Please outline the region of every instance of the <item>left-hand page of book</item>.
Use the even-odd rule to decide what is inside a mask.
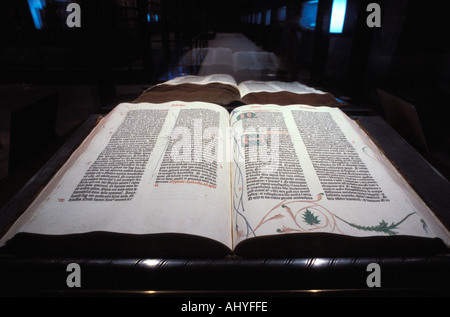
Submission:
[[[228,129],[229,119],[228,112],[221,107],[213,104],[195,102],[189,103],[171,102],[160,104],[120,104],[101,121],[10,229],[0,242],[0,246],[19,232],[53,235],[61,235],[101,231],[107,232],[135,234],[172,233],[192,234],[216,240],[231,248],[230,164],[225,158],[228,145],[224,132]]]

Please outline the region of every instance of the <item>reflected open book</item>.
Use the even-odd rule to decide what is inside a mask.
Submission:
[[[160,104],[120,104],[100,122],[22,215],[2,238],[1,244],[7,252],[50,255],[180,257],[219,257],[233,254],[246,257],[375,255],[392,252],[413,253],[419,250],[434,252],[450,245],[450,233],[360,127],[337,108],[305,106],[246,105],[235,109],[230,114],[222,107],[211,103],[174,101]]]
[[[143,93],[138,98],[135,102],[144,102],[157,103],[170,102],[174,100],[179,100],[188,102],[195,101],[202,101],[226,106],[233,103],[244,104],[273,104],[280,105],[303,104],[315,106],[344,107],[345,103],[337,100],[332,94],[307,86],[298,82],[264,81],[247,80],[238,83],[237,79],[227,74],[215,74],[206,76],[197,76],[191,75],[178,77],[149,88]]]

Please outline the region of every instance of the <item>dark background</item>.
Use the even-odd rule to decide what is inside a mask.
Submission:
[[[214,39],[217,33],[241,33],[266,51],[273,52],[282,60],[288,71],[278,80],[297,81],[330,92],[356,109],[365,109],[372,115],[387,116],[378,94],[379,88],[415,106],[425,135],[428,149],[417,148],[445,177],[449,177],[450,137],[447,110],[450,105],[449,9],[446,1],[390,0],[348,0],[343,34],[328,33],[332,0],[319,0],[315,29],[303,29],[299,23],[303,0],[80,0],[76,1],[48,0],[41,11],[42,29],[35,28],[27,0],[0,0],[0,162],[2,167],[0,175],[1,204],[8,200],[43,164],[92,113],[104,113],[120,102],[133,100],[147,87],[181,75],[196,74],[197,69],[180,64],[180,58],[189,50]],[[65,22],[67,16],[66,7],[71,1],[81,5],[81,28],[68,28]],[[381,28],[370,28],[366,26],[367,6],[371,1],[381,5]],[[271,23],[251,23],[245,18],[259,12],[264,13],[271,9]],[[286,6],[286,20],[278,20],[277,11]],[[21,135],[16,131],[27,131]]]

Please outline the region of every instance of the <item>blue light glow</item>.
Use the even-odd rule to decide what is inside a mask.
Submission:
[[[287,7],[285,6],[278,9],[278,20],[281,21],[285,21],[286,19],[286,13]]]
[[[41,29],[43,25],[41,16],[39,11],[43,9],[46,5],[45,0],[28,0],[28,3],[33,20],[36,29]]]
[[[159,18],[158,14],[154,13],[148,13],[147,16],[147,21],[150,22],[158,22]]]
[[[330,33],[342,33],[343,31],[344,24],[346,12],[347,0],[333,0],[332,11],[330,26]]]
[[[271,17],[271,10],[269,9],[270,10],[266,10],[265,23],[266,27],[268,25],[270,25]]]
[[[311,0],[313,1],[308,1],[303,3],[302,6],[301,17],[300,15],[299,23],[302,28],[310,30],[314,30],[316,25],[316,20],[318,8],[318,0]]]

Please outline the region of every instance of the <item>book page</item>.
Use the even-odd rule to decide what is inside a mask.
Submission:
[[[52,235],[61,235],[99,231],[134,234],[171,233],[180,233],[196,235],[213,239],[231,247],[230,222],[230,201],[229,166],[224,159],[219,157],[219,148],[228,146],[222,132],[228,128],[229,116],[226,110],[216,105],[196,102],[189,103],[173,102],[162,104],[120,104],[106,117],[99,124],[76,151],[2,240],[2,244],[18,232],[23,232]]]
[[[365,133],[339,109],[298,105],[281,107],[252,105],[239,107],[232,112],[231,123],[233,131],[233,201],[235,245],[246,238],[293,233],[305,233],[324,232],[359,237],[401,235],[423,237],[440,237],[448,246],[450,241],[448,232],[429,209]]]
[[[239,84],[239,89],[241,94],[241,98],[248,94],[252,93],[263,92],[289,92],[299,94],[312,94],[310,93],[319,94],[327,94],[324,92],[305,85],[301,84],[297,82],[290,82],[272,81],[268,82],[258,81],[246,81]]]
[[[181,76],[171,80],[165,82],[159,85],[172,85],[187,84],[187,83],[191,84],[195,84],[204,85],[212,83],[219,83],[231,85],[237,88],[237,84],[233,77],[227,74],[212,74],[214,75],[202,76],[197,76],[193,75]]]

